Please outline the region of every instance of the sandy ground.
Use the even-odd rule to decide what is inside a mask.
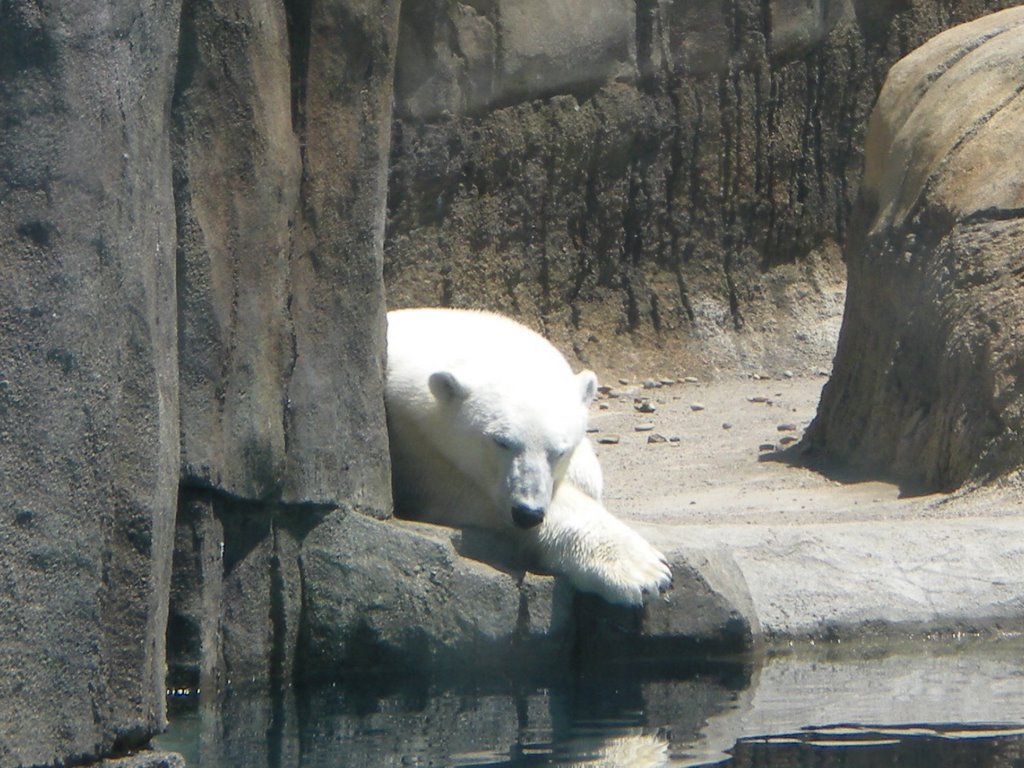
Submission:
[[[605,503],[613,513],[638,522],[663,525],[736,524],[779,525],[1012,515],[1020,514],[1024,495],[1013,481],[977,492],[901,498],[898,487],[884,482],[842,483],[778,458],[776,451],[799,439],[815,414],[818,398],[828,376],[824,374],[774,378],[725,377],[714,381],[680,381],[654,389],[644,388],[643,381],[614,382],[612,392],[600,396],[591,413],[591,430],[605,474]],[[639,411],[645,401],[654,412]],[[618,437],[616,444],[602,442]]]

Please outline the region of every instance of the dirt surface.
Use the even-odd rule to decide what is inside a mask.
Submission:
[[[591,412],[591,438],[595,441],[605,474],[605,503],[613,513],[646,525],[716,525],[731,524],[784,525],[1019,515],[1023,496],[1019,482],[1009,479],[994,487],[968,492],[902,498],[898,486],[880,481],[842,482],[788,461],[779,449],[798,440],[814,416],[818,399],[828,376],[823,374],[775,378],[732,377],[708,381],[683,381],[646,389],[642,381],[614,382],[611,392],[602,394]],[[616,444],[601,442],[618,437]]]

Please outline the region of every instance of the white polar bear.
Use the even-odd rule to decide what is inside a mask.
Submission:
[[[610,514],[601,503],[602,475],[596,455],[585,435],[588,407],[596,394],[597,380],[590,370],[574,375],[565,358],[541,336],[506,317],[484,312],[443,309],[407,309],[388,313],[386,400],[396,511],[400,516],[457,527],[478,527],[500,532],[535,559],[540,568],[565,576],[580,590],[596,593],[611,602],[639,606],[645,592],[654,594],[669,587],[672,573],[663,555],[638,534]]]

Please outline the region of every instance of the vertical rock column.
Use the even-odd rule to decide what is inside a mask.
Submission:
[[[183,11],[179,69],[174,101],[175,192],[178,209],[183,498],[179,522],[171,655],[177,683],[216,686],[226,679],[269,679],[291,675],[297,645],[301,598],[300,555],[303,537],[334,509],[386,516],[390,506],[390,479],[383,405],[384,302],[381,267],[393,64],[398,4],[395,0],[366,9],[354,2],[186,0]]]
[[[94,3],[65,0],[0,4],[0,347],[0,655],[0,765],[83,761],[144,742],[164,725],[164,640],[179,462],[174,265],[175,232],[167,127],[179,13],[172,3]]]

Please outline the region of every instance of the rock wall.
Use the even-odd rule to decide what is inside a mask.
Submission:
[[[848,300],[833,377],[825,390],[806,445],[865,471],[887,473],[914,490],[949,490],[969,480],[995,477],[1024,465],[1024,392],[1021,388],[1024,356],[1024,305],[1021,300],[1020,257],[1024,244],[1024,190],[1019,163],[1009,158],[1024,139],[1024,10],[1017,8],[994,14],[939,35],[893,67],[873,113],[867,135],[865,176],[851,225]]]
[[[0,765],[80,763],[140,746],[164,726],[169,603],[172,673],[218,685],[232,677],[281,678],[291,673],[298,642],[301,540],[330,510],[386,516],[391,504],[382,394],[384,311],[381,261],[398,1],[368,7],[356,2],[87,3],[14,1],[0,4],[0,479]]]
[[[384,325],[380,271],[384,171],[389,136],[392,52],[397,2],[377,17],[346,3],[241,3],[228,0],[216,3],[185,2],[173,113],[179,260],[183,482],[252,500],[278,499],[284,504],[364,506],[379,514],[387,509],[388,463],[379,388],[364,386],[369,375],[381,379]]]
[[[291,678],[296,655],[304,585],[316,586],[302,571],[301,556],[304,537],[328,515],[357,511],[381,518],[390,514],[390,475],[382,396],[384,311],[381,261],[398,1],[369,8],[354,2],[185,2],[174,96],[172,141],[178,233],[179,349],[181,360],[182,486],[170,637],[173,685],[200,686],[212,693],[230,680]]]
[[[889,65],[942,29],[1007,4],[994,1],[900,0],[896,2],[707,0],[692,3],[661,0],[429,2],[404,4],[398,61],[385,268],[390,305],[436,304],[495,308],[515,314],[590,365],[627,365],[639,347],[650,365],[761,365],[767,357],[757,338],[766,332],[797,358],[818,318],[802,311],[822,300],[843,243],[862,165],[862,129]],[[793,298],[784,294],[776,267],[796,263],[803,286]]]
[[[0,394],[0,698],[0,765],[19,765],[83,759],[144,743],[164,722],[164,638],[179,465],[175,301],[175,235],[168,120],[179,14],[169,3],[145,2],[96,9],[90,2],[9,2],[0,6]]]

